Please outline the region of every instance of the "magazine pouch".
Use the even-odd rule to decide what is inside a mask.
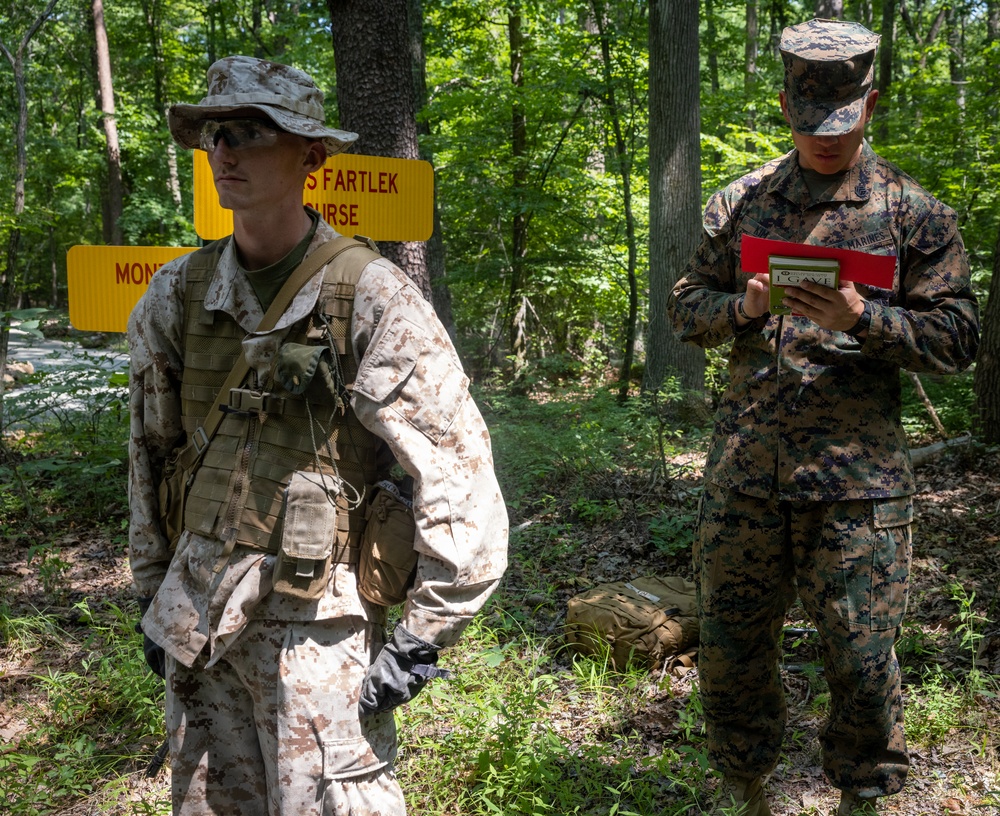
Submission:
[[[333,548],[336,540],[336,498],[339,492],[336,476],[296,470],[285,489],[283,525],[274,576],[274,591],[279,594],[306,600],[315,600],[323,596],[330,577]]]

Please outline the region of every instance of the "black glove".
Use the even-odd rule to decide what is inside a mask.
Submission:
[[[362,714],[367,715],[390,710],[413,699],[431,677],[448,677],[450,672],[435,667],[439,651],[438,647],[428,644],[411,634],[401,625],[397,625],[391,640],[384,646],[370,666],[362,683],[359,705]]]
[[[140,621],[135,624],[135,632],[143,634],[143,650],[145,659],[151,671],[160,677],[165,679],[165,650],[146,635],[141,628],[141,618],[149,608],[152,598],[139,598],[138,603],[140,610]]]

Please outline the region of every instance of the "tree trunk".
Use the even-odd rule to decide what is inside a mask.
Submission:
[[[59,287],[59,266],[60,248],[56,239],[55,228],[51,225],[48,229],[49,260],[50,266],[50,308],[59,309],[61,303]]]
[[[707,64],[709,73],[709,83],[710,91],[713,95],[719,92],[720,87],[719,78],[718,53],[718,35],[716,21],[715,0],[705,0],[705,8],[704,12],[706,25]]]
[[[622,178],[623,203],[625,218],[628,256],[627,269],[629,308],[626,320],[623,360],[619,375],[619,399],[623,401],[628,397],[635,352],[636,328],[638,320],[637,242],[635,220],[632,199],[632,181],[631,177],[632,159],[626,144],[616,98],[607,19],[603,0],[592,0],[591,4],[599,36],[605,89],[603,99],[612,127],[615,143],[616,168]]]
[[[16,271],[21,231],[20,220],[25,208],[25,181],[27,165],[27,132],[28,112],[23,57],[27,45],[53,10],[56,0],[50,0],[49,4],[28,28],[14,52],[9,50],[0,31],[0,51],[11,65],[18,102],[18,118],[15,137],[16,165],[14,171],[14,203],[12,213],[12,225],[6,250],[5,266],[0,275],[0,432],[4,429],[4,379],[9,338],[9,325],[7,316],[14,299]],[[3,449],[2,432],[0,434],[0,450]]]
[[[955,5],[949,5],[947,12],[947,30],[948,54],[950,78],[955,91],[956,103],[959,113],[960,121],[964,119],[966,107],[966,87],[967,83],[966,74],[964,43],[964,21],[961,10]]]
[[[843,0],[816,0],[815,13],[816,18],[837,19],[843,18]]]
[[[437,195],[435,189],[433,223],[433,231],[427,243],[427,264],[433,304],[438,317],[454,340],[455,332],[451,295],[446,277],[445,255]],[[408,0],[408,16],[415,105],[417,112],[422,111],[427,104],[426,65],[424,46],[423,9],[422,0]],[[429,122],[423,118],[417,122],[418,136],[428,136],[431,131]],[[421,144],[420,157],[433,165],[434,155]]]
[[[674,336],[668,321],[666,311],[669,294],[697,245],[701,227],[698,0],[651,0],[649,23],[650,239],[650,311],[644,391],[658,391],[671,373],[677,372],[685,389],[704,391],[704,352],[699,348],[679,342]]]
[[[108,167],[107,216],[103,231],[105,243],[111,245],[119,245],[123,244],[120,223],[123,206],[123,196],[120,151],[115,114],[115,107],[109,45],[104,17],[103,0],[92,0],[92,5],[95,33],[95,46],[100,104],[106,139],[106,151]]]
[[[744,90],[747,106],[746,128],[752,132],[756,129],[754,94],[756,89],[758,50],[758,35],[759,29],[757,0],[746,0],[745,7],[745,57]],[[755,152],[755,145],[748,140],[745,147],[748,152]]]
[[[883,10],[881,28],[881,39],[879,51],[879,64],[878,89],[879,95],[873,129],[875,142],[880,144],[888,142],[890,136],[887,116],[890,107],[893,76],[892,71],[895,34],[895,3],[888,0],[883,0]]]
[[[977,433],[988,445],[1000,444],[1000,233],[994,250],[992,276],[989,293],[981,319],[981,337],[974,375],[974,385],[978,424]]]
[[[326,0],[330,14],[335,63],[340,127],[360,134],[351,152],[357,154],[418,160],[419,153],[407,9],[407,0]],[[403,269],[427,298],[431,297],[426,242],[386,242],[379,245],[383,254]]]
[[[165,137],[167,135],[166,115],[167,109],[164,90],[164,65],[161,18],[162,7],[161,0],[142,0],[142,5],[149,35],[152,58],[152,67],[154,107],[160,116],[160,124]],[[167,190],[177,210],[182,208],[182,200],[177,160],[177,147],[172,138],[167,137],[165,141],[168,173],[167,178]]]
[[[900,17],[908,33],[918,46],[920,54],[918,64],[921,71],[926,68],[928,51],[939,33],[945,21],[948,9],[944,7],[939,9],[926,34],[922,35],[918,29],[915,21],[910,15],[906,0],[899,0],[899,7]]]
[[[526,118],[519,96],[524,81],[523,70],[523,34],[521,26],[520,3],[515,1],[508,6],[508,28],[512,93],[511,126],[513,199],[515,206],[512,224],[511,281],[508,302],[510,351],[513,363],[513,374],[515,382],[520,379],[527,359],[526,337],[525,266],[527,243],[528,218],[524,208],[518,204],[525,200],[528,182]]]

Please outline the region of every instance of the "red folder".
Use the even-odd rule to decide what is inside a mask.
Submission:
[[[860,251],[753,237],[745,234],[741,238],[742,271],[747,274],[767,274],[769,270],[768,259],[770,255],[778,255],[809,258],[832,258],[840,261],[840,279],[888,290],[893,288],[894,273],[897,259],[895,255],[876,255]]]

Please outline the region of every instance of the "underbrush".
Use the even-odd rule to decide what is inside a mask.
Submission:
[[[15,617],[4,609],[3,636],[5,662],[20,662],[23,668],[14,678],[4,677],[4,699],[24,693],[31,703],[20,708],[26,730],[21,738],[9,741],[0,755],[0,801],[10,815],[34,816],[62,811],[71,802],[94,797],[102,801],[140,764],[139,756],[154,751],[162,739],[162,711],[163,683],[147,672],[141,650],[136,648],[134,609],[122,609],[112,603],[91,607],[87,601],[74,605],[75,618],[69,624],[43,612]]]
[[[614,671],[605,656],[585,657],[568,650],[561,635],[567,599],[597,583],[647,573],[687,574],[707,427],[691,425],[675,394],[620,405],[611,389],[596,388],[533,400],[496,391],[476,394],[492,430],[497,469],[511,515],[510,568],[492,601],[442,662],[454,673],[448,682],[436,681],[399,713],[400,751],[397,768],[412,812],[427,816],[563,816],[669,816],[701,813],[716,784],[708,767],[696,672],[678,676],[638,670]],[[163,772],[151,781],[143,773],[163,738],[162,685],[144,666],[125,559],[125,417],[121,382],[113,400],[104,391],[89,411],[42,415],[8,430],[0,472],[0,524],[4,529],[0,587],[0,724],[6,740],[0,752],[0,811],[12,814],[167,814],[171,810]],[[992,610],[952,564],[945,566],[933,601],[947,627],[912,609],[898,650],[906,672],[907,731],[914,751],[934,754],[959,748],[991,779],[1000,764],[992,737],[999,723],[996,678],[978,658]],[[828,711],[829,697],[815,653],[806,636],[787,639],[788,662],[799,667],[785,676],[790,710],[782,778],[772,784],[779,813],[782,793],[800,778],[826,789],[815,777],[816,725]],[[91,586],[79,567],[104,552],[99,567],[122,575],[113,588]],[[976,807],[991,807],[997,795],[981,785],[968,795]],[[920,401],[912,403],[907,425],[925,430]],[[961,405],[968,395],[954,394],[937,402]],[[924,778],[925,789],[953,782]]]

